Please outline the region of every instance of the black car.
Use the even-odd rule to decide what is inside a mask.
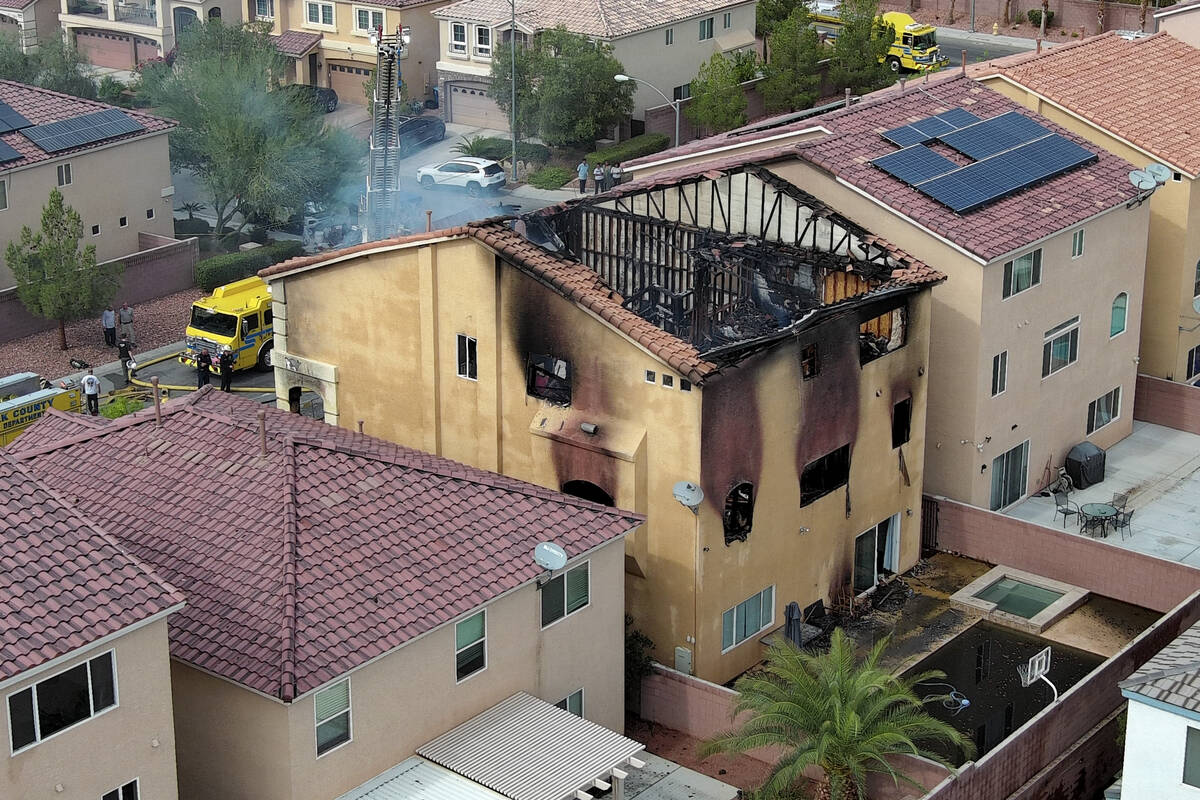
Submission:
[[[429,143],[443,140],[445,136],[445,123],[440,119],[433,116],[398,116],[399,143],[402,153],[408,154]]]
[[[303,84],[291,84],[284,89],[303,101],[309,102],[326,113],[331,113],[337,109],[339,97],[334,89]]]

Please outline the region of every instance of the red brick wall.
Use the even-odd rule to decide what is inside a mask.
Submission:
[[[1135,419],[1200,435],[1200,388],[1147,375],[1137,375],[1134,411]]]

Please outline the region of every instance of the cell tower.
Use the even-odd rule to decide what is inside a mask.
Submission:
[[[410,40],[409,28],[398,27],[395,34],[385,36],[381,26],[370,35],[371,44],[377,49],[377,61],[372,109],[373,116],[366,186],[364,241],[373,241],[388,238],[399,232],[399,220],[395,200],[399,184],[399,163],[400,151],[397,133],[397,118],[400,113],[400,58],[404,55]]]

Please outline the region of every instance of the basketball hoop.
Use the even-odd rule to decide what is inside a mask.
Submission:
[[[1048,646],[1030,658],[1026,664],[1018,665],[1017,670],[1023,688],[1027,688],[1040,679],[1046,682],[1051,688],[1053,692],[1052,703],[1058,701],[1058,690],[1046,676],[1050,668],[1051,656],[1051,648]]]

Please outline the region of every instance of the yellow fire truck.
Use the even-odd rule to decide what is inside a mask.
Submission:
[[[947,64],[949,59],[941,54],[937,42],[937,30],[935,26],[917,22],[907,13],[891,11],[882,14],[879,21],[893,29],[895,38],[890,47],[888,54],[881,59],[887,63],[893,72],[904,70],[925,72],[936,70]],[[828,40],[836,39],[842,25],[839,6],[830,0],[816,0],[812,7],[812,18],[818,31],[825,34]]]
[[[82,390],[77,386],[64,384],[55,387],[34,373],[24,372],[0,378],[0,446],[8,444],[27,427],[38,419],[51,407],[70,412],[80,412],[83,404]]]
[[[208,351],[213,365],[210,369],[213,373],[219,372],[218,360],[223,347],[228,346],[234,355],[234,370],[241,370],[256,367],[263,369],[269,368],[273,339],[271,295],[265,282],[257,277],[251,277],[216,288],[211,295],[197,301],[192,305],[190,322],[186,329],[186,350],[178,357],[181,362],[195,368],[197,358],[202,350]]]

